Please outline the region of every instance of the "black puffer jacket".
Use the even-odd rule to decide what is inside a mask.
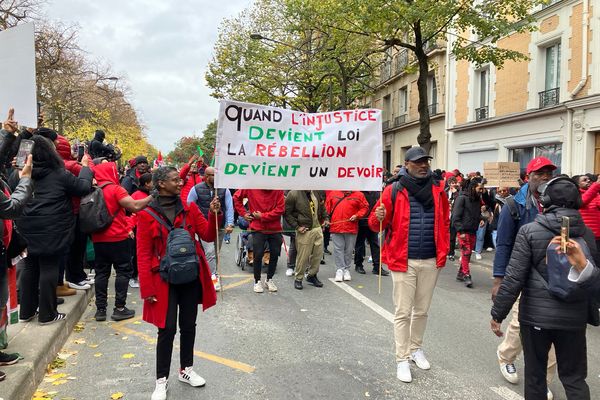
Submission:
[[[594,260],[589,260],[599,266],[598,257],[593,233],[585,225],[578,211],[571,209],[557,208],[551,211],[537,216],[534,222],[522,226],[517,235],[505,276],[493,305],[491,313],[494,320],[503,322],[520,293],[519,320],[521,324],[548,329],[573,330],[585,328],[588,322],[598,324],[598,307],[592,304],[591,292],[596,290],[600,280],[600,270],[595,266],[593,277],[580,285],[581,292],[579,301],[566,302],[552,296],[541,279],[547,280],[546,249],[552,238],[560,234],[561,216],[568,216],[570,220],[570,234],[572,238],[581,237],[586,241]],[[537,268],[540,274],[533,273],[533,268]]]
[[[469,233],[473,234],[477,232],[481,216],[481,198],[472,198],[468,196],[463,192],[462,192],[455,200],[452,211],[451,222],[457,232],[462,233]]]
[[[26,241],[29,254],[37,256],[42,255],[57,255],[64,254],[70,246],[73,239],[75,223],[71,199],[72,196],[81,197],[89,193],[92,188],[92,171],[86,167],[82,168],[78,178],[63,168],[51,169],[40,163],[35,163],[32,175],[34,183],[34,196],[26,205],[22,216],[16,220],[19,231]]]

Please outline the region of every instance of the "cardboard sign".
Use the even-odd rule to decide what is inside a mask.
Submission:
[[[14,119],[22,126],[37,128],[37,93],[36,84],[34,23],[26,23],[0,32],[0,52],[2,61],[0,63],[0,117],[2,121],[6,118],[9,108],[15,108]]]
[[[484,177],[486,178],[487,182],[486,186],[491,187],[520,187],[519,183],[520,175],[520,164],[517,162],[484,162]]]
[[[355,109],[313,114],[235,101],[221,101],[217,133],[215,159],[215,186],[220,188],[302,190],[350,190],[381,191],[383,171],[381,110],[373,109]]]

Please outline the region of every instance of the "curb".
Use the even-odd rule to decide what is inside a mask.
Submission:
[[[54,360],[71,333],[75,325],[81,318],[95,292],[93,285],[92,288],[84,291],[78,290],[76,295],[65,297],[65,303],[59,306],[59,311],[67,314],[65,321],[45,326],[41,326],[37,323],[37,319],[28,323],[19,323],[15,325],[9,326],[9,345],[6,351],[19,353],[25,358],[14,365],[1,367],[3,372],[7,374],[5,381],[0,382],[0,398],[7,400],[30,400],[45,375],[47,366]],[[10,331],[17,331],[13,336]]]

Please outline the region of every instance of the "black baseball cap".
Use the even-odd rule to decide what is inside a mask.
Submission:
[[[429,155],[428,154],[422,147],[416,146],[411,148],[406,152],[405,159],[405,161],[416,161],[425,158],[432,159],[433,157]]]

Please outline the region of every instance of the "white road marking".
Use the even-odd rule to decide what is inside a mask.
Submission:
[[[345,291],[349,294],[354,297],[360,302],[371,309],[378,314],[387,320],[392,324],[394,320],[394,315],[365,296],[359,292],[348,285],[342,282],[335,282],[334,278],[329,278],[330,281],[340,288]]]
[[[329,278],[330,281],[338,287],[346,292],[355,298],[360,302],[388,321],[393,324],[394,319],[394,315],[364,295],[347,284],[342,282],[335,282],[334,278]],[[506,387],[500,386],[498,387],[491,387],[489,389],[505,400],[525,400],[522,396]]]
[[[522,396],[506,387],[501,386],[499,387],[490,387],[490,389],[504,399],[509,400],[525,400]]]

